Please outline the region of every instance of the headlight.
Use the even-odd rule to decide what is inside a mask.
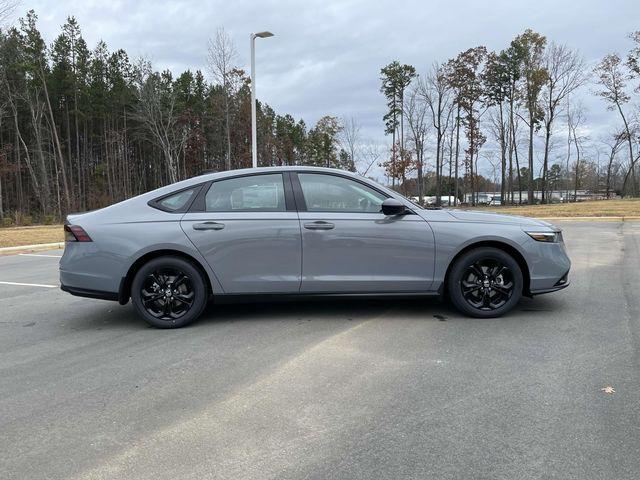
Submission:
[[[533,232],[527,231],[526,233],[532,238],[537,241],[541,242],[552,243],[557,243],[562,242],[562,232]]]

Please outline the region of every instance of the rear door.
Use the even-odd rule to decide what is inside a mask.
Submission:
[[[206,259],[226,293],[233,294],[277,293],[297,293],[300,287],[301,275],[301,239],[300,226],[294,204],[288,173],[268,173],[247,175],[214,181],[202,192],[189,213],[185,214],[181,222],[182,229]]]

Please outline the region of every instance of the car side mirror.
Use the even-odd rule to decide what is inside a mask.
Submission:
[[[389,216],[405,214],[407,210],[404,204],[397,200],[393,198],[387,198],[382,204],[382,213]]]

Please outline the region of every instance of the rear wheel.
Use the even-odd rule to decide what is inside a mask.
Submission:
[[[523,276],[520,267],[514,258],[500,249],[489,247],[481,247],[468,252],[455,261],[450,272],[447,285],[450,298],[455,307],[462,312],[470,316],[483,318],[496,317],[508,312],[518,303],[522,296],[523,284]]]
[[[187,325],[199,317],[207,303],[207,289],[205,281],[201,273],[193,264],[186,260],[178,257],[167,256],[153,259],[143,265],[136,274],[132,283],[131,295],[133,303],[139,315],[149,324],[158,328],[177,328]]]

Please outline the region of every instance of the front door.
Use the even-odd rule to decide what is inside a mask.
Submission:
[[[434,263],[434,235],[428,223],[417,214],[387,216],[381,213],[381,204],[388,197],[384,193],[355,179],[333,174],[300,172],[291,176],[294,182],[299,184],[297,200],[302,234],[303,259],[301,292],[314,293],[424,292],[430,289],[433,281]]]
[[[292,201],[284,201],[289,198],[290,182],[280,173],[267,173],[219,180],[212,183],[205,195],[201,212],[186,213],[181,222],[183,230],[205,258],[227,294],[295,293],[299,291],[301,276],[301,236],[298,218]]]

